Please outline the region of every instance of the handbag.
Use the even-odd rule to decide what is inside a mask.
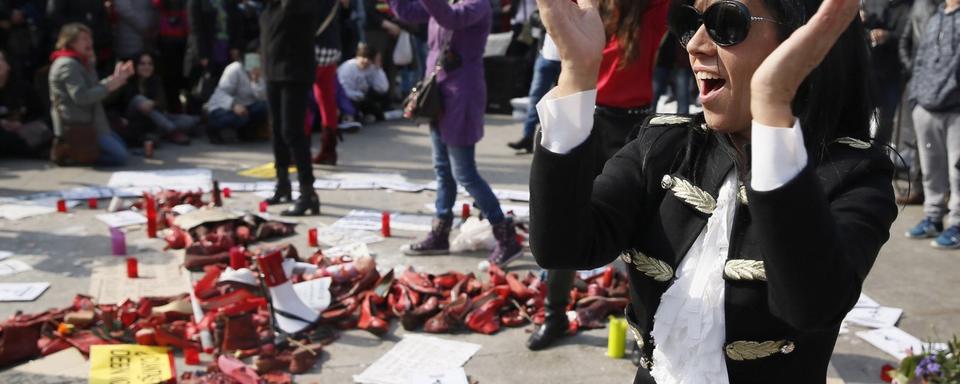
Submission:
[[[447,52],[452,39],[452,35],[444,44],[441,54],[437,59],[435,66],[432,72],[422,80],[415,84],[410,93],[403,102],[403,114],[404,118],[423,122],[427,122],[435,120],[439,118],[443,111],[443,100],[439,87],[437,77],[440,71],[443,67],[443,61],[447,56]]]
[[[62,117],[59,106],[61,105],[58,97],[54,102],[55,108],[60,115],[62,124],[62,131],[60,136],[54,137],[53,143],[51,149],[51,160],[56,164],[61,166],[74,165],[87,165],[95,163],[100,158],[100,149],[96,125],[92,122],[88,123],[74,123],[66,122]]]

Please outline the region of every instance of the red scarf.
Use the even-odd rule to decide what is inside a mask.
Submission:
[[[88,66],[88,58],[76,51],[68,48],[64,48],[51,53],[50,58],[51,62],[55,61],[59,58],[65,57],[70,58],[77,60],[85,66]]]

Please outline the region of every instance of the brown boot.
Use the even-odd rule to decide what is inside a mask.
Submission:
[[[314,158],[312,163],[316,164],[336,166],[337,162],[337,155],[336,150],[338,138],[337,131],[337,127],[331,128],[324,128],[322,132],[322,143],[320,152]]]

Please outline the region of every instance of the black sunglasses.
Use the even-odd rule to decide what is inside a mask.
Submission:
[[[729,47],[743,42],[749,34],[751,23],[755,21],[765,21],[780,24],[780,22],[773,19],[751,15],[747,6],[738,1],[730,0],[720,0],[711,5],[701,14],[697,9],[690,5],[677,5],[671,8],[669,19],[669,25],[672,32],[679,37],[681,43],[685,48],[689,42],[699,29],[701,25],[705,25],[708,35],[718,46]]]

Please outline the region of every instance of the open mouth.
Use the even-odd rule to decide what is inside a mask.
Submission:
[[[711,99],[726,85],[726,80],[717,75],[705,72],[699,72],[695,75],[700,83],[701,96],[702,102],[705,99]]]

